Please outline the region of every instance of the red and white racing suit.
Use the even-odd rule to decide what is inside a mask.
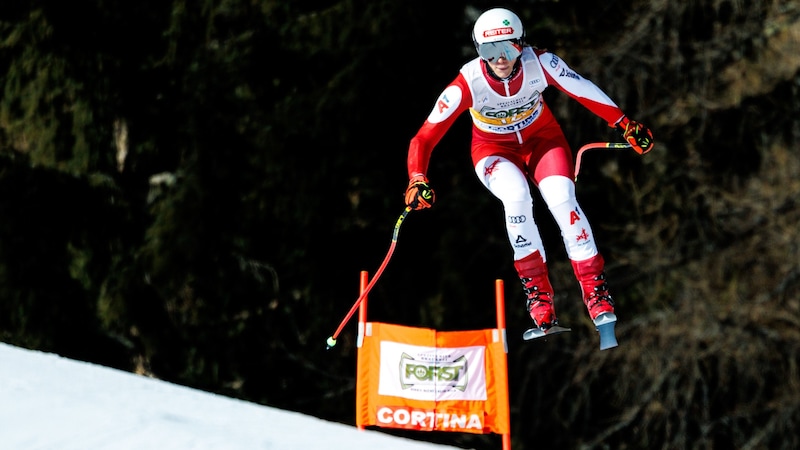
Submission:
[[[510,78],[501,81],[487,73],[486,64],[477,58],[465,64],[456,78],[442,92],[429,116],[410,143],[407,162],[409,178],[427,171],[432,150],[460,115],[468,110],[473,121],[471,155],[478,179],[503,203],[508,237],[514,252],[514,260],[518,261],[539,251],[542,260],[546,260],[541,238],[534,220],[529,180],[537,186],[561,230],[568,256],[574,262],[585,261],[598,255],[591,228],[576,200],[573,178],[574,168],[571,150],[560,126],[540,95],[549,86],[554,86],[571,97],[612,126],[624,116],[621,109],[593,83],[575,72],[555,54],[525,46],[520,57],[520,66]]]

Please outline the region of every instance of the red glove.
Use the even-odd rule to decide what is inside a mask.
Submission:
[[[652,150],[654,143],[652,132],[647,127],[640,123],[630,120],[626,117],[623,117],[616,125],[622,134],[622,136],[638,154],[645,154]]]
[[[410,180],[405,195],[405,199],[406,205],[410,207],[414,210],[419,210],[431,207],[435,200],[435,194],[431,187],[428,184],[427,178],[423,175],[415,175]]]

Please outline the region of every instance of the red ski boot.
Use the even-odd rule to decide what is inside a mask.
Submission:
[[[540,253],[536,252],[520,260],[515,261],[514,265],[520,277],[527,300],[526,307],[537,328],[545,331],[557,324],[553,301],[553,290],[548,277],[547,267]]]
[[[592,320],[603,314],[614,313],[614,301],[609,293],[607,284],[605,280],[604,267],[604,259],[599,253],[593,257],[587,260],[581,261],[571,261],[576,276],[582,288],[583,299]]]
[[[573,269],[582,289],[583,300],[592,320],[600,334],[600,348],[603,350],[618,346],[614,331],[615,323],[617,319],[614,313],[614,302],[608,290],[604,272],[604,259],[598,254],[588,260],[580,261],[572,261]]]

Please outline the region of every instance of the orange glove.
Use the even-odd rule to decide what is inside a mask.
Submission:
[[[428,184],[428,179],[423,175],[419,174],[413,176],[410,180],[405,195],[405,203],[414,210],[418,210],[432,207],[435,200],[435,194],[431,187]]]
[[[636,152],[640,154],[645,154],[652,150],[654,143],[652,132],[644,125],[635,121],[630,120],[626,117],[623,117],[616,125],[622,134],[623,138],[627,141]]]

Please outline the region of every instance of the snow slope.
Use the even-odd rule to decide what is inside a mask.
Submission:
[[[125,449],[248,449],[293,450],[297,449],[352,450],[442,450],[455,448],[395,437],[374,430],[360,431],[353,427],[209,393],[105,367],[67,359],[56,355],[23,349],[0,343],[0,448],[9,450],[50,449],[66,450]]]

